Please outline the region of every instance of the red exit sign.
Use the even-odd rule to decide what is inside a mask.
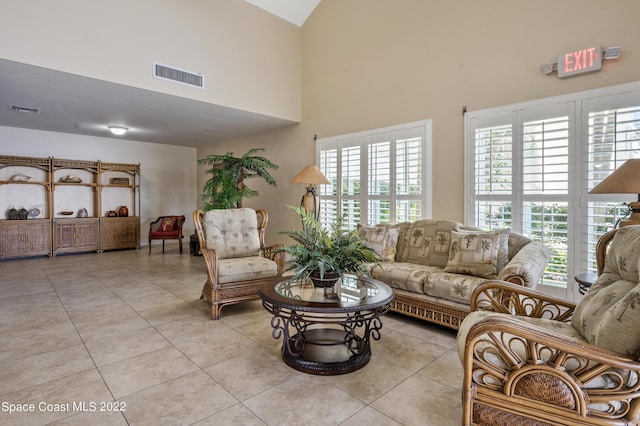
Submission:
[[[600,45],[588,48],[563,54],[558,57],[557,68],[558,77],[562,78],[571,76],[600,70],[602,66],[602,51]]]

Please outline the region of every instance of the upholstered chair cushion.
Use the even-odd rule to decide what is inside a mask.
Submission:
[[[203,220],[207,248],[211,249],[215,249],[219,259],[235,258],[253,256],[258,256],[260,252],[260,241],[257,229],[257,220],[256,213],[253,209],[245,208],[239,209],[211,210],[205,213]]]
[[[491,279],[496,279],[498,271],[508,264],[508,248],[509,228],[504,230],[484,232],[464,232],[452,231],[449,258],[444,270],[446,272],[458,273]]]
[[[572,320],[572,324],[585,338],[589,343],[620,353],[635,356],[640,350],[640,281],[639,276],[640,226],[627,226],[619,229],[611,243],[605,259],[604,271],[576,307]]]
[[[400,228],[387,225],[365,226],[358,224],[358,233],[368,246],[374,250],[383,261],[392,261],[395,259],[398,236],[400,232]]]
[[[227,283],[273,277],[277,276],[277,266],[276,262],[266,258],[258,256],[253,257],[229,258],[219,260],[218,278],[220,283]]]

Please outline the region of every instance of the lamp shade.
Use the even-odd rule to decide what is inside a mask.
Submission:
[[[314,165],[307,165],[295,176],[291,179],[291,183],[314,184],[328,184],[330,183],[327,179],[318,168]]]
[[[591,194],[624,194],[629,193],[640,194],[640,159],[629,159],[592,189],[588,192]]]

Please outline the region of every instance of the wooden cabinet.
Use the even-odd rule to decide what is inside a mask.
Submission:
[[[140,248],[140,221],[138,217],[116,217],[112,218],[104,217],[101,220],[101,240],[102,250],[120,249],[127,248]]]
[[[140,220],[139,216],[140,202],[139,182],[140,178],[140,166],[135,164],[111,163],[101,163],[99,174],[101,195],[100,202],[102,215],[100,219],[101,225],[101,250],[108,250],[140,247]],[[106,217],[109,211],[116,212],[120,210],[127,210],[127,217]],[[120,209],[123,205],[127,209]]]
[[[56,256],[55,254],[140,247],[140,164],[112,163],[82,160],[8,156],[0,155],[0,258],[40,255]],[[128,213],[127,217],[108,217],[109,211],[117,211],[120,206],[125,206]],[[9,216],[15,216],[16,209],[29,213],[27,220],[9,220]],[[2,219],[3,212],[7,220]]]
[[[96,251],[99,249],[99,220],[96,218],[73,218],[69,219],[54,219],[54,254],[69,252]]]
[[[49,220],[34,220],[0,220],[0,258],[13,257],[43,255],[51,255],[51,225]]]

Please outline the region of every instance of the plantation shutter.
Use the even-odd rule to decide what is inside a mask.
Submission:
[[[430,150],[430,122],[426,121],[319,140],[317,143],[318,167],[333,184],[321,187],[321,222],[326,225],[333,223],[336,217],[342,217],[344,228],[353,229],[359,224],[397,223],[403,221],[413,221],[425,218],[430,214],[430,179],[431,169],[428,161]]]
[[[640,94],[626,93],[622,95],[589,99],[584,102],[584,120],[587,127],[588,151],[586,162],[586,170],[587,192],[608,176],[627,160],[633,158],[640,158]],[[586,238],[586,245],[581,255],[586,262],[586,269],[591,272],[596,272],[595,247],[600,236],[615,227],[618,221],[626,215],[628,210],[623,203],[637,200],[637,195],[629,194],[619,195],[611,194],[588,195]]]

